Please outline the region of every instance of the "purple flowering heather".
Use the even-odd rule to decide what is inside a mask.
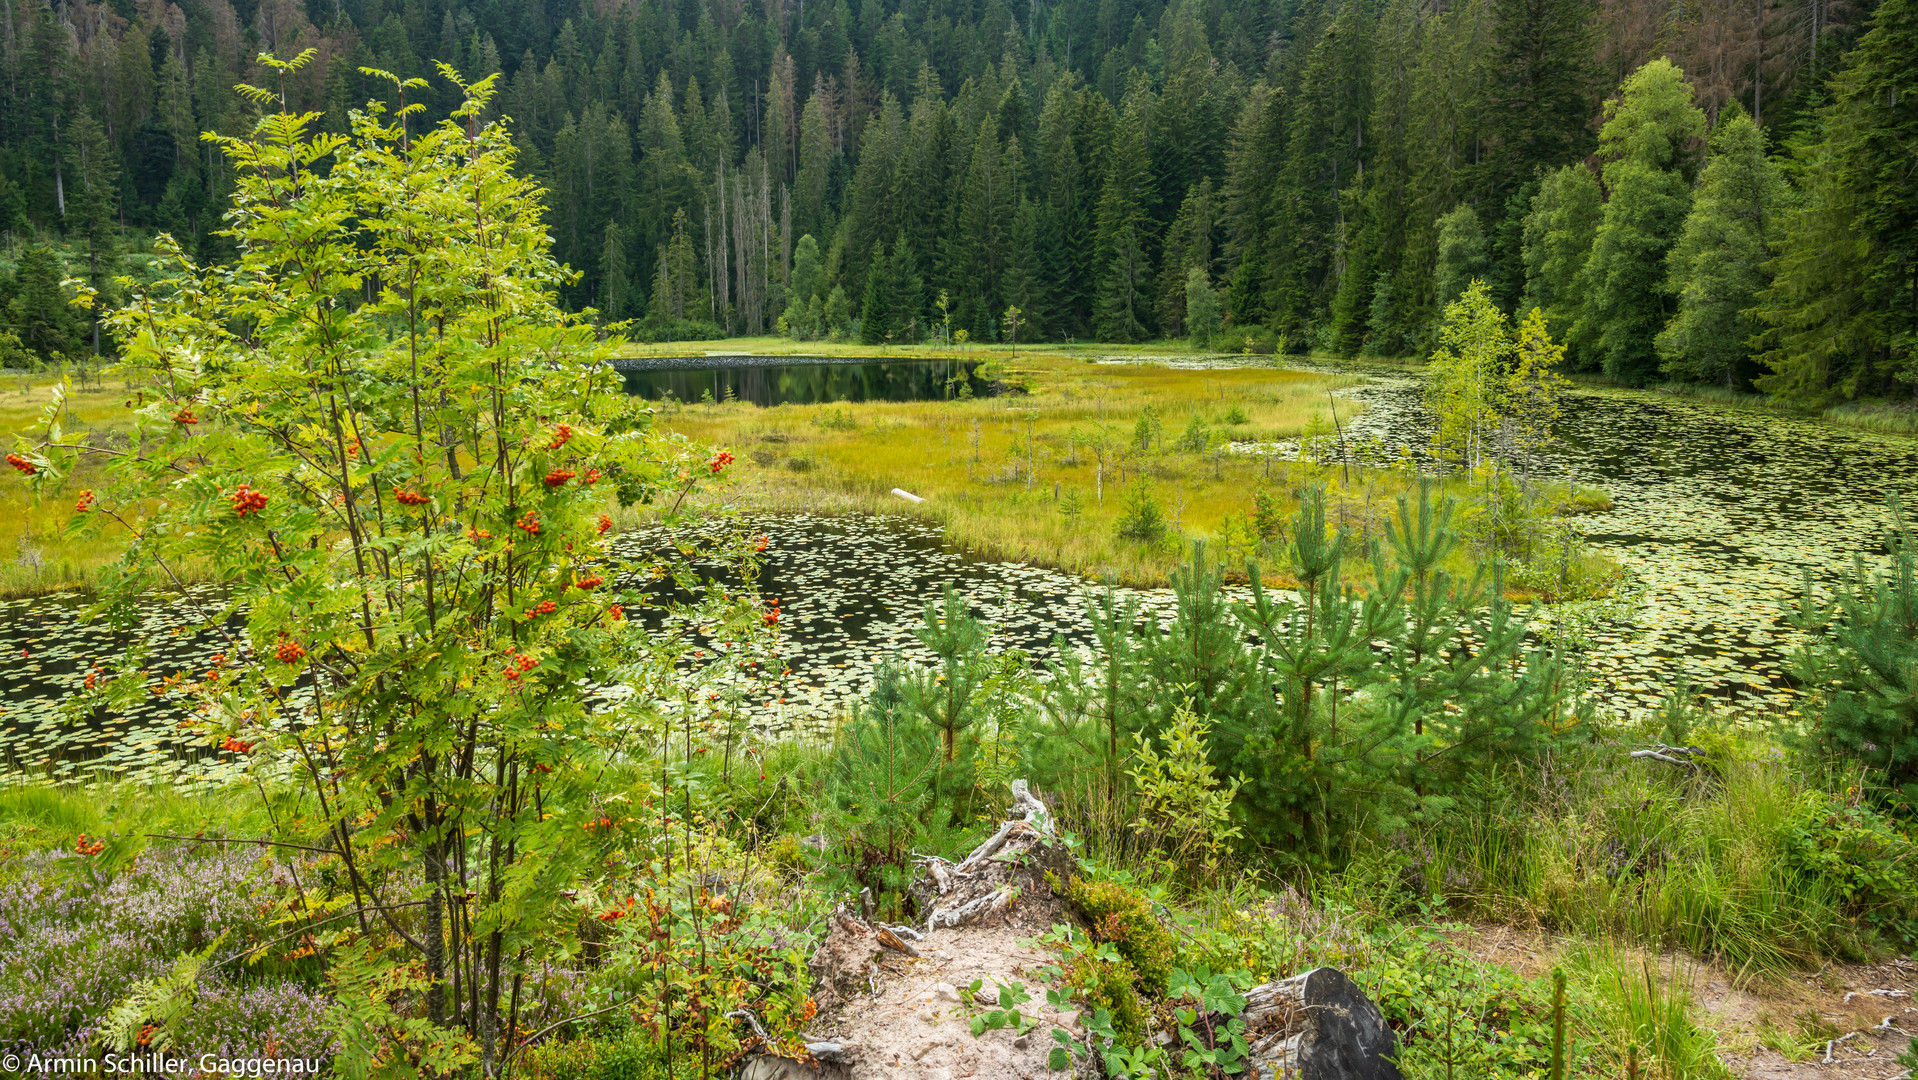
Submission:
[[[277,1057],[306,1059],[330,1058],[338,1047],[323,1023],[330,1000],[296,982],[277,980],[243,986],[204,979],[192,1015],[172,1033],[175,1048],[194,1058],[208,1053],[223,1058]]]
[[[282,871],[250,849],[180,844],[150,849],[125,871],[97,884],[81,856],[62,851],[41,851],[25,857],[0,885],[0,957],[0,1051],[67,1055],[85,1048],[108,1010],[138,982],[163,976],[180,953],[203,949],[226,933],[221,955],[234,955],[267,932],[267,915],[283,894]],[[200,1002],[175,1038],[179,1050],[254,1056],[276,1042],[288,1056],[329,1056],[332,1044],[319,1021],[327,1002],[291,979],[237,982],[239,968],[208,968],[199,985]]]

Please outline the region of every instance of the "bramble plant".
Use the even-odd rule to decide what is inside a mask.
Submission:
[[[969,1027],[975,1039],[986,1032],[1010,1026],[1016,1034],[1023,1034],[1034,1025],[1018,1007],[1033,1000],[1023,983],[1016,981],[1004,985],[994,984],[994,994],[989,996],[997,1006],[981,1011],[974,1011],[974,1007],[982,992],[983,980],[976,979],[971,982],[962,995],[969,1014]]]
[[[1204,1076],[1213,1070],[1228,1075],[1244,1072],[1250,1048],[1244,1036],[1245,1022],[1240,1016],[1248,1002],[1239,992],[1232,974],[1212,972],[1201,965],[1191,972],[1175,968],[1168,980],[1167,997],[1176,1002],[1191,1002],[1179,1006],[1175,1014],[1179,1024],[1179,1037],[1185,1047],[1180,1064],[1187,1070]],[[1224,1016],[1224,1024],[1215,1024],[1210,1018],[1215,1015]]]
[[[178,594],[184,566],[204,568],[219,588],[181,598],[226,645],[205,674],[186,684],[206,738],[271,779],[304,780],[309,816],[279,816],[268,840],[325,852],[326,882],[311,898],[341,913],[308,939],[331,953],[345,1058],[353,1067],[433,1071],[494,1067],[516,1038],[521,981],[543,952],[566,951],[581,921],[564,883],[593,873],[602,854],[576,812],[622,733],[615,707],[592,702],[593,687],[626,683],[644,703],[673,668],[602,589],[614,575],[606,508],[716,480],[731,460],[655,434],[605,362],[621,344],[561,311],[555,292],[570,273],[551,257],[536,183],[516,173],[508,125],[485,120],[495,78],[468,84],[442,64],[464,101],[449,121],[417,131],[423,82],[386,76],[400,104],[353,113],[350,135],[319,132],[319,114],[289,112],[283,86],[315,57],[311,49],[290,61],[261,57],[280,89],[241,88],[266,113],[247,137],[209,136],[233,163],[236,188],[227,234],[239,248],[236,266],[199,267],[165,236],[154,283],[121,282],[130,299],[106,321],[122,348],[134,428],[127,443],[102,444],[62,427],[58,392],[35,436],[17,441],[11,461],[46,496],[84,460],[107,460],[105,483],[78,498],[75,529],[123,531],[126,552],[95,613],[129,626],[157,590]],[[139,644],[74,707],[121,707],[147,694]],[[748,640],[759,622],[741,601],[713,596],[700,619]]]

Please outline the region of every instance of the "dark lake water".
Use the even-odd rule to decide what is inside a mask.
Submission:
[[[984,396],[992,392],[991,384],[977,375],[978,364],[952,360],[907,360],[878,363],[809,362],[803,357],[792,363],[727,363],[726,357],[688,358],[649,360],[644,368],[619,363],[627,391],[656,401],[669,395],[685,402],[740,400],[763,406],[841,402],[945,400],[963,394]]]

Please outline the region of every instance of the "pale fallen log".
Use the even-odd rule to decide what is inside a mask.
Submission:
[[[954,908],[936,910],[930,915],[928,929],[955,928],[971,924],[992,915],[1005,912],[1011,903],[1013,893],[1009,887],[1002,886],[992,892]]]

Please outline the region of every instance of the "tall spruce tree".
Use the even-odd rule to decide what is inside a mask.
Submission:
[[[1757,385],[1778,395],[1808,401],[1886,391],[1899,383],[1918,382],[1918,188],[1911,164],[1918,141],[1918,92],[1911,87],[1911,72],[1918,69],[1918,13],[1911,0],[1887,0],[1873,15],[1872,26],[1832,85],[1832,100],[1792,148],[1805,202],[1785,217],[1773,283],[1755,311],[1765,328],[1762,360],[1771,371]]]
[[[627,268],[626,239],[624,231],[614,222],[608,222],[604,231],[599,267],[600,276],[599,309],[603,318],[614,320],[625,319],[631,312],[631,281]]]
[[[120,197],[118,157],[103,127],[90,111],[83,111],[76,116],[67,137],[71,158],[69,175],[74,179],[76,196],[69,220],[72,231],[85,245],[89,284],[102,293],[110,288],[109,280],[117,266],[117,240]],[[100,304],[95,303],[91,328],[91,349],[97,355],[102,351]]]
[[[1754,373],[1748,344],[1759,328],[1748,312],[1768,282],[1769,243],[1777,237],[1778,219],[1792,196],[1781,168],[1767,157],[1763,134],[1734,102],[1721,116],[1711,140],[1711,155],[1679,240],[1668,257],[1668,291],[1677,296],[1677,313],[1655,340],[1664,373],[1673,378],[1735,387],[1748,382]]]
[[[1581,159],[1590,147],[1589,123],[1598,106],[1599,75],[1593,52],[1598,36],[1598,5],[1589,0],[1491,0],[1496,56],[1492,66],[1500,75],[1491,83],[1487,104],[1491,152],[1485,160],[1493,173],[1486,186],[1491,193],[1508,192],[1528,181],[1536,173]]]
[[[13,278],[13,295],[7,306],[8,327],[42,363],[57,363],[79,351],[85,328],[72,309],[67,291],[61,283],[64,276],[57,254],[45,245],[23,248]]]
[[[1851,62],[1859,74],[1847,88],[1849,102],[1863,114],[1859,142],[1849,161],[1849,175],[1863,195],[1856,226],[1869,247],[1867,291],[1885,313],[1884,335],[1887,367],[1894,379],[1906,384],[1918,383],[1918,83],[1918,0],[1887,0],[1873,12],[1870,31],[1861,40]]]
[[[1153,197],[1146,140],[1147,119],[1151,90],[1143,82],[1135,79],[1116,127],[1106,162],[1104,182],[1097,206],[1096,237],[1093,261],[1100,274],[1094,304],[1094,330],[1102,339],[1120,342],[1142,341],[1149,336],[1152,300],[1146,207]]]
[[[868,262],[865,282],[860,309],[859,341],[865,345],[887,344],[897,331],[893,321],[895,303],[890,264],[882,248],[876,248]]]

